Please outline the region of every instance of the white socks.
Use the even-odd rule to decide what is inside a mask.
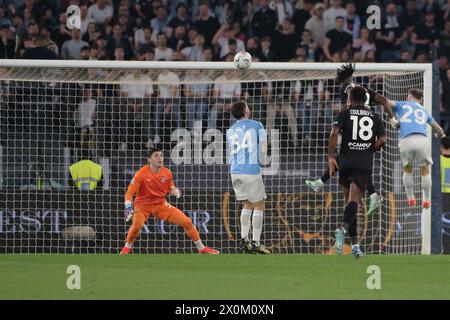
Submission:
[[[252,241],[256,242],[257,247],[260,243],[260,238],[262,230],[263,224],[263,211],[257,210],[255,209],[253,213],[252,225],[253,229],[253,236]]]
[[[425,176],[421,176],[421,186],[423,193],[423,200],[426,201],[430,201],[431,199],[431,186],[432,188],[431,175],[429,174]],[[403,184],[404,184],[408,199],[414,199],[413,184],[413,178],[412,174],[404,173],[403,176]]]
[[[413,178],[412,173],[408,173],[404,172],[403,175],[403,182],[407,196],[408,199],[415,199],[413,189]]]
[[[242,209],[240,218],[241,228],[241,238],[247,241],[249,240],[248,235],[250,227],[251,221],[252,210],[248,209]]]
[[[432,188],[431,175],[429,174],[425,176],[421,176],[421,185],[423,193],[424,199],[422,200],[426,201],[430,201],[431,199],[431,186]]]
[[[132,247],[132,243],[130,243],[126,242],[125,247],[127,248],[131,248]]]
[[[199,250],[201,250],[205,248],[205,247],[202,242],[203,241],[199,240],[193,243],[197,246],[198,251]]]

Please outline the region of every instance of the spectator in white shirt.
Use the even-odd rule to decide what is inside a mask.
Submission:
[[[323,43],[325,34],[325,29],[323,17],[324,12],[325,8],[324,4],[320,2],[316,3],[312,12],[312,17],[307,21],[305,25],[305,29],[310,31],[312,36],[313,40],[317,42],[320,47],[323,47]]]
[[[87,13],[88,19],[90,19],[94,20],[96,24],[102,25],[106,25],[112,19],[113,15],[113,8],[111,5],[107,4],[107,0],[98,0],[95,2],[97,3],[90,6]]]
[[[88,15],[88,9],[86,5],[81,5],[80,8],[80,12],[81,28],[81,32],[82,36],[84,36],[87,30],[89,23],[94,22],[95,24],[95,21],[91,18]]]
[[[245,46],[244,42],[236,38],[235,31],[227,24],[225,24],[217,31],[212,40],[212,44],[216,46],[218,45],[220,48],[219,57],[222,58],[226,56],[230,51],[229,45],[229,41],[230,39],[234,39],[236,40],[237,52],[244,51],[245,51]]]
[[[294,13],[294,9],[292,5],[291,1],[281,0],[277,0],[275,3],[274,8],[277,14],[278,20],[278,25],[282,26],[281,25],[282,23],[285,18],[292,18]]]
[[[181,50],[181,53],[185,56],[187,61],[203,61],[203,49],[205,41],[204,36],[201,34],[197,34],[194,41],[194,46],[190,46],[185,48]]]
[[[72,40],[65,41],[62,47],[61,52],[63,59],[74,59],[79,60],[81,57],[80,52],[82,48],[89,45],[88,43],[82,40],[81,39],[81,33],[79,29],[73,29],[71,32],[72,36]]]
[[[156,61],[163,60],[170,61],[172,54],[173,50],[172,49],[167,47],[167,37],[165,33],[161,32],[157,35],[157,45],[155,49],[155,59]]]
[[[346,18],[347,14],[346,10],[342,7],[342,0],[330,0],[331,6],[331,7],[324,11],[323,17],[324,21],[324,25],[325,33],[329,31],[330,30],[335,28],[335,22],[337,17],[341,16],[345,18]]]

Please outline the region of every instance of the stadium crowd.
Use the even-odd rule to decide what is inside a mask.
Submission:
[[[430,62],[430,45],[436,46],[441,73],[441,100],[442,124],[446,131],[450,130],[450,0],[393,0],[387,1],[355,0],[298,0],[61,0],[0,0],[0,58],[53,59],[168,61],[230,61],[236,52],[245,50],[252,54],[254,61],[337,62],[355,61],[360,62]],[[208,127],[214,127],[219,113],[225,110],[224,106],[228,100],[241,97],[249,98],[250,89],[215,86],[210,92],[223,102],[210,107],[206,102],[205,89],[197,85],[187,86],[175,92],[169,88],[156,89],[125,85],[120,88],[120,96],[143,99],[157,96],[161,99],[172,99],[188,95],[193,98],[186,103],[186,126],[191,127],[198,116],[194,111],[208,112]],[[274,126],[276,112],[287,115],[293,143],[297,143],[297,125],[293,121],[296,112],[292,107],[283,103],[283,88],[278,89],[275,82],[272,86],[278,100],[278,109],[267,109],[267,127]],[[366,8],[373,3],[381,7],[381,29],[368,29]],[[68,29],[66,8],[70,5],[80,6],[81,30]],[[81,101],[83,117],[96,107],[91,98],[92,93],[88,89]],[[153,121],[154,140],[158,140],[159,116],[165,112],[164,104],[159,103],[156,119],[143,119]],[[314,117],[315,104],[308,104],[313,107],[306,116],[305,106],[296,107],[299,118]],[[171,107],[172,120],[179,124],[179,104]],[[175,74],[168,72],[158,76],[166,82],[177,81]],[[80,119],[80,126],[91,125],[92,119]],[[317,83],[304,84],[311,86],[316,95]],[[307,125],[302,128],[307,133],[312,130]],[[147,77],[135,73],[129,77]],[[130,113],[136,111],[136,106],[132,106]],[[198,74],[199,79],[205,75]]]

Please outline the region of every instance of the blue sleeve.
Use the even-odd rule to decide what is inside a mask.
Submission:
[[[394,107],[393,106],[392,111],[396,113],[397,114],[401,104],[403,103],[400,101],[396,101]]]
[[[424,108],[426,111],[427,119],[427,123],[431,125],[434,121],[435,123],[435,121],[433,117],[430,113],[428,109]]]

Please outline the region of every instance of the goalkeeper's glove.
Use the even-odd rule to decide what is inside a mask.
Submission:
[[[390,123],[390,124],[393,129],[398,129],[400,127],[399,122],[394,118],[396,117],[393,117],[389,119]]]
[[[134,212],[133,207],[131,203],[126,203],[125,206],[124,217],[126,222],[130,221],[132,217]]]
[[[179,189],[174,186],[172,188],[171,195],[176,196],[174,197],[179,198],[181,197],[181,193],[180,189]]]

